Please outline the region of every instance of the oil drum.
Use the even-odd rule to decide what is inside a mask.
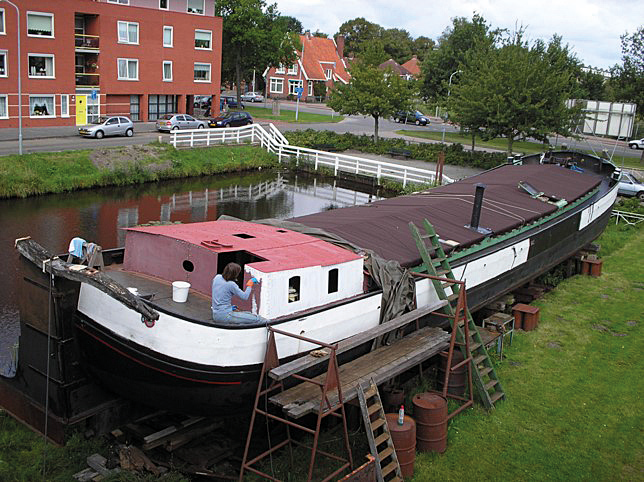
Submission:
[[[465,364],[451,372],[448,384],[448,393],[463,397],[465,393],[467,374],[467,365]],[[441,360],[438,375],[438,386],[442,389],[445,375],[445,371],[447,364],[447,358],[448,354],[445,352],[441,352],[440,354]],[[454,350],[451,365],[452,367],[460,363],[464,360],[464,356],[460,350]]]
[[[387,422],[396,453],[401,469],[403,477],[412,477],[414,472],[416,440],[416,422],[410,417],[405,415],[403,425],[398,424],[398,413],[387,413],[386,418]]]
[[[415,395],[412,401],[414,408],[414,415],[417,425],[417,447],[420,452],[428,452],[432,451],[442,453],[446,450],[447,434],[447,421],[448,413],[447,400],[440,395],[426,392]]]

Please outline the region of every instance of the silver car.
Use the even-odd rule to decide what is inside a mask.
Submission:
[[[623,171],[620,177],[618,187],[618,194],[624,196],[637,196],[642,201],[644,201],[644,180],[633,172],[627,172]]]
[[[246,93],[241,95],[241,100],[247,102],[262,102],[264,101],[264,97],[261,93],[253,92],[248,92]]]
[[[79,127],[79,135],[86,137],[93,137],[99,139],[103,138],[104,136],[119,135],[124,135],[130,137],[134,135],[134,124],[129,118],[121,116],[115,116],[111,117],[102,117],[90,125]]]
[[[186,114],[166,114],[157,120],[156,125],[157,130],[169,132],[173,130],[184,129],[202,129],[206,127],[206,121],[203,121],[196,119],[190,115]]]
[[[637,149],[641,148],[644,149],[644,138],[637,140],[633,140],[628,143],[628,144],[631,149]]]

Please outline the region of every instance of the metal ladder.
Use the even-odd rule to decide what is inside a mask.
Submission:
[[[388,482],[394,481],[399,482],[403,482],[404,480],[386,419],[385,414],[377,386],[372,379],[365,385],[359,383],[358,396],[371,452],[376,460],[376,473],[378,482],[382,482],[389,476]],[[380,449],[377,447],[385,447]]]
[[[477,327],[472,318],[470,312],[466,309],[466,316],[470,335],[469,346],[473,362],[473,377],[480,398],[484,406],[489,409],[494,408],[496,402],[505,399],[505,394],[495,371]],[[428,220],[424,218],[423,225],[425,235],[410,221],[409,226],[428,274],[455,280],[453,273],[435,230]],[[435,280],[431,280],[440,299],[450,301],[441,311],[453,318],[456,313],[456,303],[458,299],[460,288],[458,284],[445,283]],[[463,322],[454,328],[452,320],[452,329],[457,329],[457,340],[465,358],[471,355],[466,352]],[[448,295],[445,288],[451,288],[452,293]]]

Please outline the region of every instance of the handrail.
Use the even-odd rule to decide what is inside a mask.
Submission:
[[[616,217],[616,224],[618,224],[620,220],[624,221],[627,224],[632,226],[644,221],[644,215],[625,211],[613,210],[610,215]]]

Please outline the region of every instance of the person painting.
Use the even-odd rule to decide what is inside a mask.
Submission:
[[[240,289],[235,281],[241,272],[241,268],[239,264],[231,262],[227,264],[222,273],[215,276],[212,281],[212,319],[217,322],[250,323],[265,320],[259,316],[249,312],[237,311],[235,306],[231,305],[232,297],[235,296],[243,300],[247,300],[251,293],[253,285],[258,282],[255,278],[251,278],[248,282],[244,291]]]

